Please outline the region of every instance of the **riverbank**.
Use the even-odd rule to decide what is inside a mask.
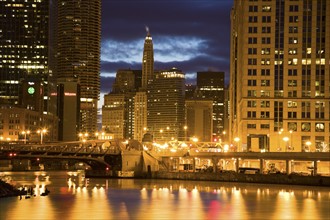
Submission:
[[[330,177],[326,176],[304,176],[296,174],[292,174],[288,175],[279,173],[269,174],[248,174],[232,172],[211,173],[203,172],[168,172],[162,171],[147,173],[135,173],[131,176],[120,176],[115,173],[102,171],[90,170],[85,173],[86,178],[131,178],[154,179],[164,179],[177,180],[208,181],[231,182],[251,183],[272,184],[297,185],[316,186],[323,186],[330,187]]]
[[[151,178],[160,179],[186,180],[207,181],[233,182],[251,183],[274,184],[295,185],[318,186],[323,186],[330,187],[330,177],[324,176],[302,176],[298,175],[274,174],[267,174],[269,175],[261,174],[246,174],[233,172],[213,173],[205,173],[183,172],[153,172]]]

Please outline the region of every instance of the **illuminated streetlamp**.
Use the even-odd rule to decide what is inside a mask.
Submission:
[[[22,131],[22,133],[24,136],[24,144],[26,144],[27,135],[31,134],[30,133],[30,131],[28,130],[26,131]]]
[[[289,131],[290,135],[290,147],[289,145],[290,150],[293,150],[292,141],[292,135],[293,131],[291,130]]]
[[[306,149],[305,147],[305,151],[308,152],[310,151],[310,147],[312,143],[310,141],[306,141],[306,143],[305,143],[307,147]]]
[[[83,134],[81,133],[78,134],[79,138],[79,141],[82,141]]]
[[[223,138],[223,142],[227,141],[226,140],[225,138],[226,134],[226,131],[224,131],[222,132]]]
[[[184,126],[184,130],[185,134],[184,141],[187,141],[187,126]]]
[[[240,138],[239,137],[235,137],[234,140],[236,142],[237,150],[239,148],[239,144]]]
[[[198,143],[198,138],[197,137],[193,137],[192,140],[192,141],[196,143],[197,141]]]
[[[48,132],[47,131],[46,129],[41,129],[43,130],[37,130],[37,133],[40,134],[40,144],[43,144],[43,135]]]
[[[161,138],[163,141],[163,135],[162,132],[163,134],[163,129],[160,129]]]
[[[285,145],[285,151],[289,150],[288,149],[288,146],[287,146],[289,139],[288,137],[283,137],[283,141],[284,140],[286,144]]]

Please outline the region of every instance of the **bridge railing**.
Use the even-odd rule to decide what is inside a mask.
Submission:
[[[74,144],[63,144],[61,145],[57,144],[51,145],[53,144],[46,145],[14,144],[15,145],[5,144],[0,144],[0,151],[7,152],[18,152],[26,154],[32,153],[47,154],[69,154],[73,155],[78,154],[96,154],[100,155],[104,154],[119,154],[121,150],[113,146],[103,147],[101,146],[103,145],[91,144],[82,144],[76,143]]]

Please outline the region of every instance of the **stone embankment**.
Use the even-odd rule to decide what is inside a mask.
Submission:
[[[22,195],[22,191],[21,191],[17,189],[13,186],[12,185],[1,180],[0,181],[0,198],[5,197],[17,196]]]
[[[314,186],[330,186],[330,177],[324,176],[303,176],[297,175],[275,174],[270,174],[266,175],[262,174],[245,174],[233,172],[215,173],[205,173],[183,172],[153,172],[151,178],[160,179],[190,180],[207,181],[232,182],[254,183],[273,184],[299,185]]]

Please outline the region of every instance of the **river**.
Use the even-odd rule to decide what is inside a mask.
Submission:
[[[262,219],[330,219],[330,188],[321,187],[255,184],[195,181],[190,181],[127,179],[85,179],[83,172],[60,172],[4,172],[0,173],[19,187],[33,187],[34,194],[29,198],[12,197],[0,199],[0,219],[35,219],[63,219],[118,219],[122,220],[129,219],[174,219]],[[40,196],[47,188],[50,192],[47,196]]]

